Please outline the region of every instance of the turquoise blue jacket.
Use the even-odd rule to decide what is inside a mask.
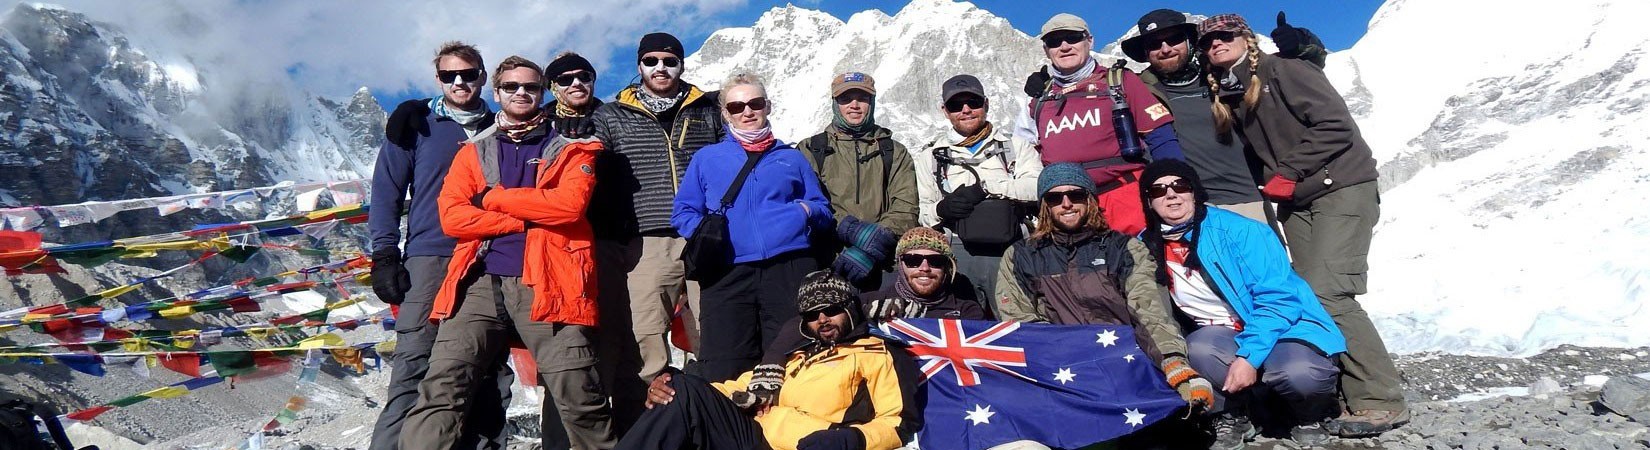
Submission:
[[[1302,341],[1331,356],[1346,351],[1345,338],[1304,279],[1297,275],[1274,231],[1265,224],[1216,207],[1209,207],[1200,227],[1201,236],[1187,236],[1195,240],[1198,255],[1209,278],[1244,324],[1236,338],[1238,346],[1237,356],[1243,357],[1256,367],[1261,367],[1277,342],[1283,339]]]

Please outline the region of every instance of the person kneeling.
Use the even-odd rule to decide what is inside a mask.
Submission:
[[[1140,185],[1148,225],[1140,237],[1161,264],[1157,269],[1157,282],[1170,288],[1175,311],[1195,325],[1186,337],[1191,366],[1214,382],[1217,392],[1213,412],[1217,449],[1240,449],[1254,433],[1245,408],[1262,405],[1261,398],[1276,394],[1289,406],[1282,420],[1292,427],[1291,434],[1296,441],[1309,446],[1322,444],[1328,437],[1322,423],[1338,413],[1336,390],[1337,368],[1330,358],[1346,350],[1345,338],[1306,282],[1293,271],[1286,253],[1274,232],[1265,224],[1222,209],[1207,207],[1208,195],[1193,168],[1179,159],[1154,162],[1144,170]]]
[[[888,450],[902,446],[920,426],[920,413],[914,408],[917,376],[915,365],[904,352],[889,348],[883,340],[868,333],[866,321],[854,287],[848,281],[824,271],[809,273],[798,292],[798,307],[802,318],[800,330],[810,343],[789,354],[781,373],[768,373],[771,369],[760,368],[727,382],[711,383],[691,374],[667,373],[655,377],[648,390],[648,410],[620,443],[619,449],[735,448],[789,450]],[[761,393],[779,391],[756,385],[775,378],[787,386],[775,399]]]

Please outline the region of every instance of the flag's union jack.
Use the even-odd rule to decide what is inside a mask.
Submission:
[[[977,369],[989,369],[1030,381],[1035,381],[1009,367],[1026,368],[1026,353],[1023,347],[990,345],[996,341],[1011,334],[1021,326],[1018,322],[1001,322],[973,336],[966,335],[960,321],[952,319],[939,320],[938,337],[902,319],[896,319],[885,323],[887,328],[908,338],[911,346],[909,351],[922,362],[921,371],[926,382],[949,367],[955,371],[958,384],[967,387],[981,384],[981,378]]]

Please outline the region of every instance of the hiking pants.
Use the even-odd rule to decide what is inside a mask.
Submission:
[[[472,410],[471,397],[476,393],[487,362],[505,358],[509,333],[513,329],[532,354],[537,365],[542,383],[548,393],[541,426],[545,431],[564,426],[574,449],[608,449],[614,445],[609,407],[595,369],[594,332],[591,327],[529,320],[534,295],[531,288],[520,283],[520,278],[478,274],[468,277],[460,283],[465,294],[454,315],[441,323],[430,359],[428,373],[419,386],[419,398],[404,424],[400,444],[405,449],[453,449],[467,411]]]
[[[447,270],[448,257],[420,256],[407,258],[403,264],[413,283],[399,309],[396,322],[396,347],[390,359],[390,379],[382,409],[374,427],[369,450],[396,450],[403,423],[418,398],[418,386],[428,370],[431,349],[436,339],[437,327],[427,321],[434,299]],[[510,401],[514,374],[502,359],[492,365],[496,370],[487,371],[478,385],[498,387],[494,389],[479,388],[476,393],[476,406],[466,422],[458,449],[503,449],[509,434],[505,414]]]
[[[1000,317],[995,299],[995,288],[1003,254],[1006,248],[986,248],[978,246],[966,245],[955,235],[951,233],[950,242],[956,264],[956,273],[962,275],[952,282],[962,282],[965,278],[971,287],[974,298],[968,300],[978,301],[993,318]],[[894,277],[904,276],[903,266],[896,261]]]
[[[603,384],[610,387],[613,400],[615,433],[621,435],[644,409],[646,387],[653,378],[669,365],[671,356],[668,335],[678,299],[686,294],[689,314],[698,310],[699,284],[685,279],[685,268],[679,259],[687,241],[678,237],[637,236],[626,241],[598,240],[595,248],[599,283],[598,302],[601,320],[600,337],[601,358],[598,367]],[[692,325],[697,323],[695,315],[688,315],[683,318]]]
[[[1339,357],[1343,368],[1339,383],[1347,406],[1351,411],[1368,410],[1403,411],[1405,407],[1400,375],[1377,330],[1355,296],[1366,292],[1367,260],[1375,225],[1379,217],[1378,183],[1368,182],[1331,191],[1307,205],[1280,205],[1280,216],[1295,269],[1309,284],[1346,338],[1347,351]]]
[[[671,403],[655,406],[644,414],[616,448],[623,450],[675,450],[688,448],[699,449],[769,449],[760,426],[755,420],[709,384],[705,379],[689,374],[675,373],[668,385],[676,392]]]
[[[779,326],[798,316],[797,291],[804,276],[816,269],[818,263],[803,250],[779,255],[765,260],[735,264],[725,276],[708,282],[703,289],[700,315],[702,348],[690,372],[713,382],[730,380],[753,368],[778,333]]]
[[[1230,402],[1222,387],[1239,348],[1236,342],[1237,330],[1223,326],[1203,326],[1192,332],[1186,337],[1188,348],[1188,359],[1193,369],[1210,381],[1214,386],[1216,402],[1211,408],[1212,412],[1226,412],[1229,404],[1233,414],[1245,414],[1244,407],[1265,403],[1247,403],[1261,396],[1276,395],[1281,397],[1298,423],[1310,423],[1336,416],[1339,412],[1336,391],[1337,370],[1333,361],[1311,346],[1292,340],[1278,341],[1265,361],[1257,368],[1259,375],[1256,385],[1234,395]]]

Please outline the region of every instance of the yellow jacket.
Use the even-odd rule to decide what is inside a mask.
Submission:
[[[770,446],[775,450],[794,450],[799,440],[815,431],[850,426],[858,429],[864,437],[867,450],[890,450],[900,447],[921,425],[920,411],[904,407],[914,403],[919,373],[910,358],[899,349],[888,348],[881,339],[867,336],[811,356],[803,352],[793,352],[786,363],[785,380],[776,405],[757,419]],[[734,392],[745,390],[752,376],[750,371],[733,380],[712,385],[728,397]]]

